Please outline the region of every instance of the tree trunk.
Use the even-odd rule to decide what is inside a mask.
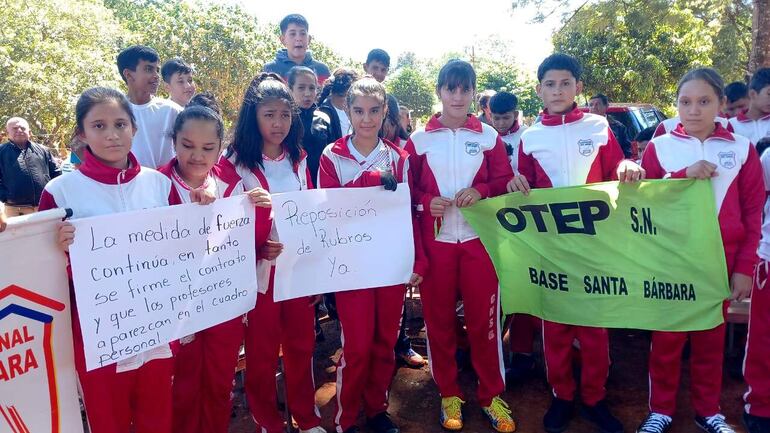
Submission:
[[[751,73],[760,68],[766,67],[770,67],[770,0],[754,0],[753,4],[752,33],[752,48],[749,69]]]

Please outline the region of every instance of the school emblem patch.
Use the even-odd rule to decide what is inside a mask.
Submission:
[[[465,150],[468,155],[474,156],[480,153],[480,144],[477,142],[466,142],[465,145]]]
[[[734,151],[727,152],[718,152],[719,161],[719,165],[726,169],[733,169],[736,165],[736,156]]]
[[[582,139],[578,141],[579,153],[584,156],[589,156],[595,151],[595,146],[593,140],[589,139]]]

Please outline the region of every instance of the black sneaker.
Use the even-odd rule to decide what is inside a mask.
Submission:
[[[382,412],[367,420],[367,426],[375,433],[400,433],[399,429],[393,422],[387,412]]]
[[[596,425],[601,433],[623,433],[623,425],[616,417],[612,415],[604,400],[602,400],[593,406],[583,405],[581,409],[581,414],[583,417]]]
[[[672,418],[662,414],[650,412],[640,425],[636,431],[636,433],[665,433],[670,429],[672,422]]]
[[[554,397],[550,406],[543,419],[544,430],[548,433],[560,433],[566,430],[573,415],[573,402]]]
[[[735,433],[733,427],[726,423],[724,415],[720,414],[717,414],[710,417],[706,418],[698,416],[695,417],[695,422],[697,426],[703,430],[708,433]]]
[[[770,433],[770,418],[765,417],[761,417],[749,414],[744,411],[743,416],[743,421],[749,433]]]
[[[517,383],[531,376],[535,369],[535,359],[531,354],[515,353],[512,359],[510,368],[506,372],[506,383]]]

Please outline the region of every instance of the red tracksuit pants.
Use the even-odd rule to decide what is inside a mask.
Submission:
[[[458,300],[463,300],[466,327],[471,353],[471,362],[479,380],[478,393],[479,404],[489,406],[493,398],[502,393],[505,387],[499,324],[499,287],[494,267],[487,253],[479,239],[458,243],[439,242],[432,239],[432,235],[423,237],[430,267],[421,288],[421,293],[428,340],[429,359],[432,375],[442,397],[463,397],[457,381],[457,366],[455,358],[457,347],[456,325],[457,321],[456,305]]]
[[[320,414],[315,404],[315,388],[313,376],[313,353],[315,345],[314,307],[308,297],[299,298],[280,302],[273,302],[273,284],[272,275],[267,293],[258,295],[256,307],[247,314],[247,322],[245,342],[246,356],[246,372],[245,387],[252,416],[257,424],[257,431],[263,433],[276,433],[283,432],[285,422],[277,408],[276,373],[278,366],[279,352],[283,357],[284,383],[286,384],[288,405],[291,413],[301,429],[309,429],[320,425]]]
[[[761,417],[770,417],[770,284],[768,284],[768,269],[770,265],[766,260],[761,260],[756,272],[751,298],[751,305],[748,334],[744,364],[744,378],[748,386],[748,390],[744,396],[746,413]]]
[[[547,377],[548,382],[551,386],[555,397],[570,401],[574,400],[577,387],[573,374],[573,343],[576,338],[580,345],[581,373],[581,385],[580,394],[582,402],[586,405],[592,406],[604,399],[606,391],[605,386],[609,370],[609,349],[608,334],[607,329],[563,324],[542,320],[543,345]]]
[[[335,421],[339,433],[355,425],[363,402],[364,411],[367,417],[372,417],[388,409],[388,392],[395,368],[395,354],[393,349],[398,338],[406,288],[404,284],[399,285],[340,292],[335,294],[341,330],[342,354],[337,366],[337,409]]]
[[[239,350],[244,338],[243,316],[234,319],[196,333],[190,342],[181,344],[175,356],[175,373],[173,387],[173,420],[174,432],[205,433],[227,433],[229,425],[232,405],[231,396]]]
[[[532,353],[535,336],[538,330],[542,328],[542,320],[538,317],[526,314],[520,314],[518,313],[513,315],[510,326],[510,349],[512,353]]]

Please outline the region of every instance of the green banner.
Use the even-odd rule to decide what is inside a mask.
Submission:
[[[710,329],[723,322],[721,304],[729,294],[726,265],[710,182],[689,180],[646,181],[633,184],[604,183],[572,187],[532,190],[529,196],[515,193],[481,201],[461,212],[479,235],[493,262],[500,280],[502,306],[505,313],[528,313],[553,322],[602,327],[678,331]]]

